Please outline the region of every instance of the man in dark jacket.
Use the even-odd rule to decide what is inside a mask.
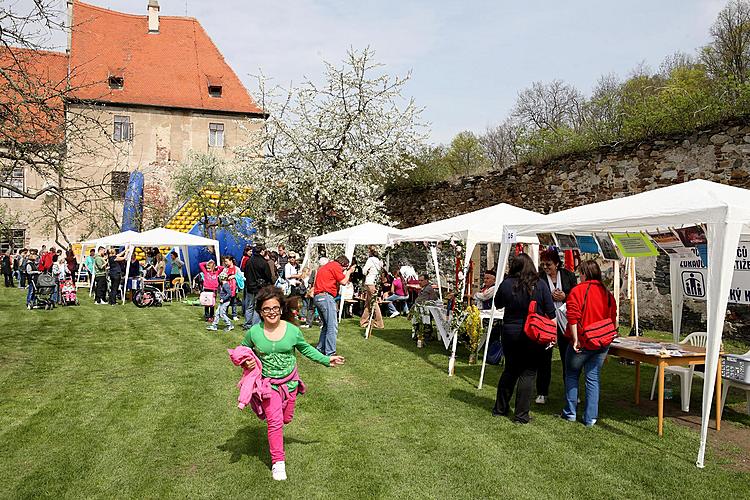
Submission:
[[[13,278],[13,264],[12,253],[9,248],[0,258],[0,266],[2,269],[2,273],[4,277],[5,287],[14,287]]]
[[[243,326],[246,329],[262,321],[255,310],[255,296],[260,289],[266,286],[273,285],[273,282],[269,266],[262,254],[264,250],[263,245],[257,244],[253,248],[250,256],[246,261],[245,266],[242,270],[245,277],[245,283],[243,303],[245,314],[245,322]]]

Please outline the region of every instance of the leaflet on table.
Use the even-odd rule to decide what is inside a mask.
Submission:
[[[647,235],[640,233],[611,233],[612,239],[623,257],[645,257],[658,255],[658,251]]]

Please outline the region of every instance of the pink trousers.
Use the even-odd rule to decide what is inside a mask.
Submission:
[[[285,457],[283,439],[283,426],[291,422],[293,418],[297,394],[297,389],[291,392],[285,408],[282,408],[282,396],[278,391],[272,390],[272,396],[262,400],[262,407],[266,416],[268,440],[272,464],[281,461],[285,461]]]

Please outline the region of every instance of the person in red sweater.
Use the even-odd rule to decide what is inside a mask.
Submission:
[[[582,422],[589,428],[597,422],[600,385],[600,372],[608,351],[608,347],[592,351],[580,348],[579,336],[583,329],[593,323],[609,317],[616,326],[617,322],[617,312],[615,298],[602,283],[601,271],[596,261],[590,260],[580,263],[579,270],[582,282],[570,291],[567,300],[567,334],[571,340],[571,349],[567,350],[565,362],[566,366],[565,375],[566,404],[562,414],[563,418],[570,421],[576,421],[579,379],[582,370],[585,375],[585,405]]]

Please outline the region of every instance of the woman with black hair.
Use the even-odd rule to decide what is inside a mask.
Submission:
[[[491,413],[495,416],[507,416],[510,411],[510,400],[516,388],[516,397],[514,422],[525,424],[530,421],[529,411],[533,392],[534,380],[540,358],[545,348],[529,339],[524,332],[524,328],[531,300],[535,300],[537,304],[537,312],[551,318],[555,317],[554,303],[547,283],[539,278],[536,267],[530,257],[522,252],[511,263],[508,277],[503,280],[495,297],[495,308],[505,308],[501,336],[504,354],[506,359],[504,370],[499,380],[495,405]]]
[[[540,279],[546,282],[550,288],[555,308],[558,325],[557,345],[559,349],[562,363],[563,382],[565,378],[565,365],[566,353],[570,344],[565,335],[565,331],[567,323],[565,302],[569,293],[577,285],[577,279],[574,273],[564,268],[557,250],[551,248],[542,252],[540,256]],[[551,378],[553,349],[547,349],[542,355],[538,369],[536,380],[537,399],[534,401],[538,404],[546,404],[548,397]]]
[[[329,356],[323,354],[306,342],[300,330],[293,322],[293,313],[289,308],[282,291],[274,286],[267,286],[259,291],[255,299],[255,308],[263,322],[253,325],[249,330],[241,345],[253,349],[261,363],[261,377],[269,382],[272,389],[270,397],[262,399],[261,404],[268,428],[268,438],[272,464],[272,475],[275,480],[286,480],[285,456],[283,442],[283,427],[292,421],[298,393],[304,393],[304,386],[297,372],[295,349],[311,360],[329,367],[333,367],[344,364],[345,360],[342,356],[333,355]],[[252,371],[256,365],[255,360],[249,360],[244,363],[246,369]]]

